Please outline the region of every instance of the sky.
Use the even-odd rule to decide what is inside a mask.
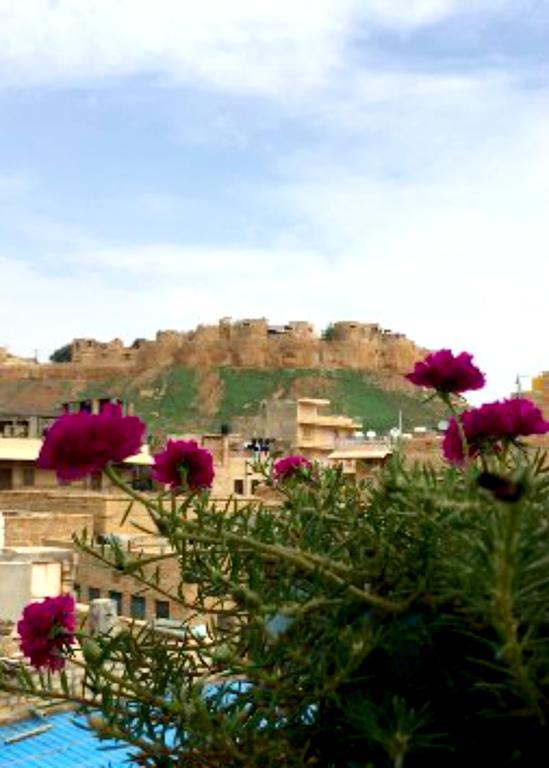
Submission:
[[[549,365],[547,289],[549,278],[549,0],[200,0],[0,0],[0,345],[19,355],[38,355],[41,360],[74,337],[120,338],[153,337],[158,329],[187,329],[225,317],[266,317],[274,323],[308,319],[320,330],[335,319],[374,322],[405,334],[424,347],[471,351],[489,379],[483,398],[505,396]]]

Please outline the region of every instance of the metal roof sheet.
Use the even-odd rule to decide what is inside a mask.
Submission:
[[[130,750],[126,744],[117,749],[118,743],[113,741],[100,741],[93,732],[85,728],[85,718],[70,712],[22,721],[0,727],[0,768],[75,768],[116,768],[128,765]],[[6,740],[16,735],[37,729],[45,725],[53,726],[45,731],[16,742],[6,744]]]

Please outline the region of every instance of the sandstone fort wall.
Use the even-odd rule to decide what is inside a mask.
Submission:
[[[335,322],[323,337],[316,334],[312,325],[304,321],[291,322],[283,326],[272,326],[264,319],[241,320],[234,322],[223,318],[217,325],[200,325],[192,331],[159,331],[154,340],[138,339],[128,348],[119,338],[105,343],[92,339],[74,339],[71,344],[71,362],[40,364],[22,360],[17,364],[3,365],[0,356],[0,367],[3,378],[18,379],[82,379],[86,380],[173,364],[183,364],[191,367],[284,368],[355,369],[360,370],[402,372],[407,370],[426,352],[403,335],[383,329],[377,324],[353,322]]]

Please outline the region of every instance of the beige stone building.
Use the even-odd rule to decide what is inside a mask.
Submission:
[[[54,472],[37,467],[36,462],[40,452],[42,440],[38,438],[0,438],[0,491],[22,488],[38,488],[45,489],[58,487],[59,483]],[[152,462],[148,447],[144,446],[141,453],[127,458],[118,468],[123,477],[131,483],[139,474],[140,470],[149,466]],[[102,473],[95,473],[88,477],[70,484],[71,489],[108,490],[111,486],[110,480]]]
[[[546,419],[549,419],[549,371],[546,371],[533,378],[532,383],[532,389],[531,393],[528,393],[536,403],[542,410]]]
[[[46,430],[53,422],[57,418],[57,414],[25,411],[20,413],[0,413],[0,438],[41,438]]]
[[[180,567],[177,557],[163,560],[145,569],[146,579],[158,584],[159,589],[145,586],[130,576],[118,573],[86,553],[79,553],[75,588],[79,602],[90,604],[94,599],[109,598],[115,602],[118,615],[141,620],[159,619],[184,620],[190,615],[188,610],[178,599],[172,599],[171,595],[176,595],[180,581]],[[168,555],[170,551],[168,543],[161,538],[138,536],[117,539],[120,546],[127,551],[129,557],[135,556],[152,557],[159,555]],[[190,602],[194,595],[194,585],[187,585],[183,592]],[[108,557],[110,548],[107,540],[101,552]]]
[[[205,434],[197,440],[205,448],[211,452],[214,460],[215,475],[211,493],[212,497],[222,499],[233,496],[240,497],[253,497],[256,486],[261,482],[262,478],[254,469],[255,459],[253,451],[246,447],[241,435]]]
[[[72,547],[46,546],[19,546],[0,549],[0,620],[5,621],[16,622],[27,603],[50,596],[73,592],[74,586],[74,574],[75,556]]]
[[[269,439],[275,456],[291,453],[299,453],[312,460],[328,463],[330,455],[343,443],[347,442],[362,429],[362,424],[351,417],[329,413],[330,400],[313,398],[300,398],[296,400],[270,400],[263,403],[257,416],[234,419],[239,431],[251,437]]]
[[[357,442],[347,446],[344,445],[332,452],[328,457],[331,463],[341,465],[344,475],[349,478],[360,480],[369,477],[382,466],[393,454],[393,449],[388,443],[362,442]]]
[[[296,439],[295,444],[297,451],[311,460],[315,460],[324,463],[330,463],[330,456],[338,446],[349,441],[356,433],[361,431],[363,424],[347,416],[324,413],[330,404],[330,400],[313,398],[301,398],[296,401]]]

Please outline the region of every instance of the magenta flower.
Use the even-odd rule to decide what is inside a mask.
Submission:
[[[302,455],[291,455],[280,459],[275,462],[273,468],[273,476],[275,481],[279,482],[308,473],[312,470],[312,463]]]
[[[478,408],[465,411],[460,417],[463,430],[467,443],[469,456],[474,457],[484,449],[499,450],[503,444],[513,442],[519,437],[549,432],[549,422],[544,420],[541,410],[532,402],[525,398],[514,398],[482,405]],[[442,447],[445,458],[453,464],[461,465],[464,461],[463,441],[455,417],[450,422],[445,434]]]
[[[17,629],[20,637],[20,647],[23,654],[30,659],[31,664],[36,668],[48,667],[53,671],[62,669],[66,663],[63,655],[75,641],[75,602],[72,596],[66,594],[55,597],[49,597],[39,602],[30,603],[24,608],[22,616],[17,625]]]
[[[67,413],[59,417],[47,431],[37,462],[38,467],[45,469],[54,469],[60,480],[71,481],[80,479],[95,471],[101,470],[110,462],[118,462],[140,451],[146,425],[138,418],[133,416],[122,416],[121,407],[109,404],[98,414],[92,414],[87,412]]]
[[[185,487],[192,491],[210,488],[213,482],[214,476],[213,457],[209,451],[201,447],[194,441],[178,441],[168,440],[165,450],[154,455],[155,464],[153,470],[153,477],[156,481],[168,485],[173,489]]]
[[[457,394],[482,388],[485,383],[485,376],[472,362],[472,355],[464,352],[456,356],[448,349],[443,349],[428,355],[424,360],[416,363],[413,371],[404,377],[416,385],[434,389],[442,393],[453,393]]]

